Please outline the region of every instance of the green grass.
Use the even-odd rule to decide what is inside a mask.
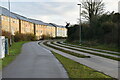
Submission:
[[[69,78],[82,78],[80,79],[76,79],[79,80],[80,80],[83,78],[83,80],[90,80],[88,79],[95,80],[104,80],[108,79],[111,80],[115,80],[113,78],[109,76],[104,74],[104,73],[99,72],[86,66],[72,60],[62,56],[62,55],[56,53],[52,51],[52,52],[58,60],[62,63],[68,74]]]
[[[63,44],[59,42],[56,42],[59,44],[66,45],[73,47],[80,48],[84,49],[89,50],[100,52],[102,52],[108,54],[120,56],[120,54],[118,53],[112,53],[99,50],[90,49],[80,46],[76,45],[76,46],[72,44],[70,45],[70,43]]]
[[[2,59],[0,59],[0,71],[2,68]]]
[[[2,65],[3,69],[5,67],[12,62],[21,51],[22,45],[27,42],[29,41],[20,41],[22,42],[17,42],[13,43],[11,47],[9,49],[9,55],[5,55],[7,56],[3,59]]]
[[[90,58],[90,56],[88,56],[80,54],[66,50],[60,48],[47,44],[47,42],[42,43],[47,46],[55,49],[66,53],[80,58]]]
[[[106,55],[95,53],[90,52],[82,50],[72,48],[63,46],[61,45],[56,44],[52,43],[52,44],[62,47],[74,50],[82,52],[87,53],[98,56],[110,59],[118,61],[120,61],[120,58],[115,57]]]
[[[94,48],[107,50],[113,51],[120,52],[120,48],[117,48],[119,47],[113,44],[101,44],[93,45],[83,44],[83,46],[86,46]]]
[[[86,41],[83,43],[81,44],[83,45],[79,45],[79,43],[70,42],[72,43],[65,41],[65,43],[67,43],[79,46],[88,47],[99,49],[113,51],[120,52],[120,48],[117,48],[119,47],[114,44],[105,44],[95,43],[97,44],[93,43],[91,42],[93,41]]]

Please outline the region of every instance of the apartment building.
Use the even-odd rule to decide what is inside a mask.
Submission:
[[[41,39],[43,35],[46,36],[55,37],[55,27],[54,26],[39,20],[30,19],[34,24],[35,31],[34,29],[35,33],[34,34],[36,35],[38,39]]]
[[[15,14],[19,20],[19,32],[24,34],[29,33],[35,34],[34,33],[34,25],[31,20],[23,16],[16,14]]]
[[[38,36],[37,37],[37,39],[41,39],[43,37],[41,36],[45,34],[45,29],[44,31],[45,26],[43,22],[39,20],[31,19],[29,19],[33,22],[34,26],[34,35]]]
[[[46,33],[47,31],[46,35],[47,34],[51,37],[55,38],[56,37],[55,32],[56,34],[55,27],[53,25],[46,23],[45,23],[47,27],[46,28]]]
[[[44,22],[39,20],[31,19],[28,18],[12,12],[8,12],[10,11],[5,8],[1,7],[0,6],[1,11],[0,12],[1,15],[0,16],[2,28],[2,30],[7,31],[12,33],[12,35],[14,35],[16,31],[17,32],[24,34],[31,33],[37,36],[38,39],[41,39],[43,35],[44,36],[47,36],[55,38],[56,37],[67,37],[67,29],[63,26],[58,25],[54,24],[50,23],[52,24],[46,23]]]
[[[52,23],[49,24],[53,25],[56,29],[55,28],[56,32],[55,35],[56,33],[56,37],[67,37],[67,28],[64,27],[66,26],[62,26]]]
[[[6,8],[0,7],[2,11],[1,12],[1,22],[2,30],[5,31],[13,33],[11,34],[14,35],[15,33],[15,32],[19,31],[19,21],[17,17],[12,13],[9,12]]]

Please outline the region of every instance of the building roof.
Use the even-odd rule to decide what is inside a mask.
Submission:
[[[56,27],[52,25],[53,24],[46,23],[47,26],[49,26]]]
[[[10,16],[12,18],[19,19],[31,22],[29,19],[23,16],[17,14],[9,11],[9,10],[5,8],[0,6],[0,14],[6,16]]]
[[[40,20],[30,19],[33,23],[42,25],[46,25],[46,23],[44,23],[44,22]]]
[[[17,17],[7,9],[0,6],[0,15],[9,16],[13,18],[17,19]]]
[[[40,20],[30,19],[33,23],[41,25],[51,26],[54,27],[54,26],[48,23],[46,23]]]
[[[40,20],[30,19],[26,17],[20,15],[9,11],[9,10],[5,8],[0,6],[0,15],[9,16],[13,18],[22,20],[26,21],[37,24],[44,25],[48,26],[57,27],[65,28],[65,26],[58,25],[53,23],[46,23]]]
[[[32,23],[32,21],[26,17],[19,15],[15,13],[13,13],[18,19],[30,22]]]
[[[56,27],[65,28],[65,26],[58,25],[53,23],[48,23]]]

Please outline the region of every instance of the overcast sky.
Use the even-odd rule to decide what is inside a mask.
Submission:
[[[45,22],[50,22],[62,25],[65,25],[65,22],[70,22],[72,24],[76,24],[78,20],[79,16],[79,6],[77,6],[77,3],[80,3],[80,0],[10,0],[11,2],[11,11],[30,18],[41,20]],[[113,11],[118,12],[118,1],[120,0],[103,0],[104,3],[105,1],[105,10],[108,11],[112,12]],[[9,0],[0,0],[1,3],[0,4],[2,6],[8,8],[8,6],[7,1]]]

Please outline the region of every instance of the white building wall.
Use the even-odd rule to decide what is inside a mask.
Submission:
[[[67,37],[67,29],[65,29],[65,33],[64,37]]]
[[[57,31],[57,37],[67,37],[67,29],[63,28],[59,28],[58,26]]]

